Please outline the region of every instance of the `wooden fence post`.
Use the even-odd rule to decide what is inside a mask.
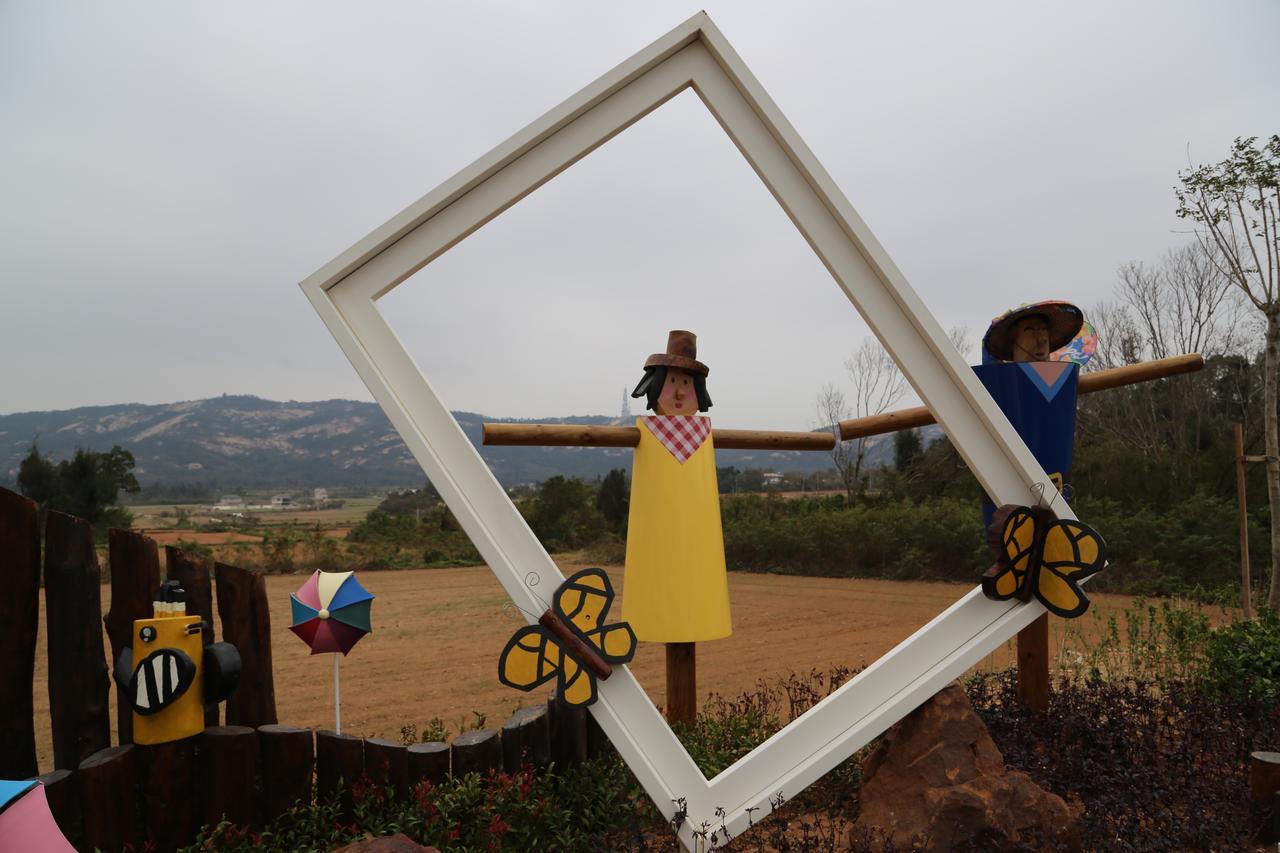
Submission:
[[[38,773],[35,743],[33,698],[35,654],[38,630],[40,552],[37,503],[0,487],[0,581],[4,587],[4,595],[0,597],[0,694],[3,698],[0,702],[0,779],[26,779]]]
[[[79,836],[77,785],[74,772],[68,769],[59,769],[37,777],[44,787],[47,801],[51,812],[64,836],[73,843]]]
[[[203,636],[203,643],[208,646],[216,640],[214,628],[211,577],[214,563],[211,559],[170,546],[165,547],[167,575],[170,580],[178,580],[185,591],[187,615],[199,615],[207,624],[208,629]],[[214,703],[205,706],[205,726],[210,727],[219,725],[219,707]]]
[[[206,729],[203,734],[202,757],[202,772],[205,788],[202,798],[201,823],[210,827],[225,819],[238,826],[257,828],[261,826],[259,802],[256,792],[259,757],[259,735],[255,729],[243,726],[221,726]]]
[[[169,851],[191,844],[199,829],[201,786],[197,770],[196,746],[201,736],[195,736],[159,744],[134,747],[139,760],[146,836],[160,851]]]
[[[127,844],[137,846],[139,841],[135,817],[137,775],[135,753],[136,747],[130,744],[100,750],[80,763],[76,776],[79,780],[80,801],[83,805],[84,843],[88,850],[119,851]]]
[[[568,767],[582,762],[587,756],[586,708],[569,705],[558,699],[557,691],[553,689],[548,705],[551,745],[551,759],[557,771],[562,771]]]
[[[152,617],[152,602],[160,583],[159,553],[155,541],[135,532],[113,528],[108,531],[109,564],[111,579],[111,604],[105,622],[112,653],[108,665],[113,669],[121,651],[132,645],[132,628],[134,620]],[[130,697],[117,689],[117,727],[119,743],[132,743],[132,709]]]
[[[56,769],[76,767],[83,759],[110,745],[108,698],[109,685],[101,627],[100,574],[90,525],[81,519],[57,512],[47,513],[44,572],[46,595],[50,712]]]
[[[503,725],[501,735],[504,769],[509,773],[519,772],[526,763],[536,769],[545,768],[550,761],[550,735],[549,714],[546,704],[517,710]]]
[[[381,788],[393,787],[395,798],[405,800],[409,794],[407,755],[406,746],[386,740],[366,738],[364,744],[365,773],[373,783]]]
[[[451,763],[454,776],[459,777],[472,772],[483,775],[492,770],[500,769],[502,765],[502,749],[500,735],[496,729],[481,729],[466,732],[455,737],[451,744]]]
[[[352,785],[364,774],[364,744],[360,738],[339,734],[330,730],[316,731],[317,800],[324,801],[338,794],[341,809],[345,820],[351,820],[353,815]]]
[[[228,725],[260,726],[277,723],[277,714],[273,678],[270,620],[264,578],[261,573],[215,562],[217,606],[222,625],[222,638],[237,647],[242,663],[240,681],[235,691],[227,701],[225,714]]]
[[[268,823],[298,804],[310,806],[312,797],[312,778],[314,763],[314,747],[312,731],[285,725],[265,725],[258,728],[264,796],[264,821]]]
[[[444,782],[450,774],[450,755],[449,744],[442,742],[427,742],[410,745],[407,750],[409,781],[411,788],[415,790],[424,781],[434,785]]]

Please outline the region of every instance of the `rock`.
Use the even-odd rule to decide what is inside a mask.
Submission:
[[[968,845],[973,849],[1032,848],[1079,849],[1078,810],[1073,810],[1061,798],[1040,788],[1025,773],[1007,770],[1002,756],[962,688],[954,682],[889,730],[881,744],[864,762],[859,815],[850,840],[885,835],[901,848],[923,840],[925,850],[949,850]]]
[[[439,853],[438,848],[424,846],[416,843],[402,833],[395,835],[357,841],[334,851],[334,853]]]

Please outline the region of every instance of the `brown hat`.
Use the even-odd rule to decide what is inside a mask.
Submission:
[[[1029,317],[1036,316],[1043,318],[1049,327],[1050,351],[1058,350],[1071,341],[1081,330],[1083,323],[1083,314],[1077,306],[1061,300],[1047,300],[1011,309],[993,320],[983,340],[984,350],[997,360],[1004,361],[1013,361],[1014,329],[1018,322]]]
[[[704,364],[696,360],[696,334],[682,330],[671,330],[669,334],[666,353],[651,354],[643,365],[646,369],[657,366],[671,367],[705,376],[709,375],[709,368]]]

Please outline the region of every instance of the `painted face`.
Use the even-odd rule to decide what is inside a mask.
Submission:
[[[1012,349],[1014,362],[1047,361],[1050,353],[1049,326],[1043,318],[1032,316],[1019,321],[1015,326]]]
[[[655,412],[660,415],[694,415],[699,410],[693,377],[686,372],[673,368],[668,368],[666,380],[655,406]]]

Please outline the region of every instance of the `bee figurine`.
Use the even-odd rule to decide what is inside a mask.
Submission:
[[[149,745],[175,741],[198,734],[204,730],[204,706],[226,700],[238,684],[241,668],[240,655],[234,646],[224,642],[204,644],[204,635],[210,628],[199,616],[186,614],[185,593],[177,581],[170,580],[162,585],[153,602],[153,618],[134,620],[131,646],[123,649],[116,662],[114,677],[120,690],[127,696],[133,712],[133,739],[136,744]]]

